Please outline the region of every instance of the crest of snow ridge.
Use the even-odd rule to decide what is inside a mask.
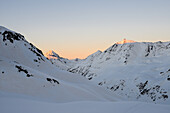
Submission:
[[[44,62],[43,56],[42,58],[43,54],[42,51],[34,46],[34,45],[25,40],[24,36],[19,33],[17,33],[2,26],[0,26],[0,42],[6,46],[8,46],[8,44],[12,44],[15,45],[15,42],[19,42],[24,43],[25,46],[28,46],[28,49],[34,53],[32,54],[35,54],[38,58],[38,59],[37,61],[36,59],[37,63],[39,59],[40,60],[43,60]]]

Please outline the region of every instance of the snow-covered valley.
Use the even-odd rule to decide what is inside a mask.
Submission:
[[[117,113],[169,113],[170,108],[169,105],[154,104],[152,103],[137,102],[131,101],[132,102],[124,101],[110,102],[86,101],[80,101],[64,103],[55,103],[47,101],[37,100],[34,98],[27,97],[20,95],[4,93],[0,92],[0,97],[1,113],[46,113],[54,113],[52,112],[61,113],[114,113],[112,112]]]
[[[4,27],[0,26],[0,107],[0,113],[4,113],[39,112],[44,113],[49,112],[72,113],[102,113],[106,112],[109,113],[113,112],[126,113],[124,112],[135,113],[151,112],[158,113],[168,113],[170,110],[170,61],[170,42],[147,42],[123,41],[128,43],[115,44],[104,51],[98,51],[84,59],[75,59],[71,60],[61,57],[53,51],[51,51],[44,56],[42,51],[26,40],[24,36],[8,29]]]

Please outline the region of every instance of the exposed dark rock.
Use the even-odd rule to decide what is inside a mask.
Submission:
[[[36,48],[37,51],[42,55],[43,55],[43,53],[40,49]]]
[[[71,69],[66,70],[73,73],[76,73],[78,70],[79,66],[77,68]]]
[[[148,81],[144,82],[146,83],[141,83],[136,86],[139,88],[140,92],[142,92],[142,91],[145,87],[147,85]]]
[[[91,77],[89,78],[87,79],[90,80],[93,78]]]
[[[60,84],[59,83],[57,80],[53,79],[52,79],[54,83]]]
[[[162,97],[165,99],[169,98],[168,97],[168,95],[164,95],[163,93]]]
[[[163,89],[158,85],[148,88],[146,87],[148,83],[148,81],[144,82],[146,83],[141,83],[136,86],[139,88],[140,95],[141,93],[140,98],[141,96],[142,95],[146,95],[151,98],[152,101],[155,101],[159,99],[164,99],[165,101],[168,97],[169,96],[165,94],[168,92],[164,91],[166,89]],[[139,98],[139,97],[140,96],[136,97]]]
[[[99,83],[97,84],[99,85],[103,85],[103,83],[101,82]]]
[[[51,82],[53,80],[51,78],[47,78],[46,77],[47,81]]]
[[[9,40],[12,44],[14,41],[15,40],[19,41],[20,40],[24,40],[24,36],[20,35],[22,34],[12,32],[10,31],[6,31],[2,33],[3,37],[3,41],[6,42],[4,41]]]
[[[146,51],[148,53],[144,56],[146,57],[149,56],[150,52],[150,45],[148,45],[148,47]]]
[[[125,84],[124,86],[125,80],[119,80],[121,81],[117,84],[113,85],[110,89],[110,90],[117,91],[118,89],[123,90],[125,86]]]
[[[38,62],[38,60],[34,59],[34,62]]]
[[[119,86],[117,85],[115,85],[110,88],[110,89],[115,91],[119,89]]]
[[[33,75],[28,73],[28,71],[21,66],[16,66],[18,65],[14,66],[18,69],[18,72],[24,72],[25,73],[27,77],[33,77]]]
[[[28,74],[28,72],[25,68],[24,70],[21,66],[16,66],[18,65],[14,66],[18,69],[18,72],[22,72],[21,71],[27,74]]]
[[[33,75],[31,74],[27,74],[27,77],[33,77]]]
[[[53,82],[54,83],[60,84],[59,83],[57,80],[49,78],[47,78],[45,79],[51,83]]]
[[[40,55],[42,54],[40,54],[33,49],[34,48],[30,48],[28,49],[34,53],[43,60],[42,56]]]
[[[163,74],[165,72],[160,72],[160,74]]]

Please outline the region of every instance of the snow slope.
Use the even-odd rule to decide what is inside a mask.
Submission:
[[[147,103],[139,102],[98,102],[90,101],[80,102],[60,103],[55,103],[40,101],[33,100],[29,98],[20,98],[9,95],[8,94],[4,95],[0,91],[0,103],[1,113],[50,113],[54,112],[61,113],[114,113],[112,112],[117,113],[169,113],[170,109],[169,105],[163,105]]]
[[[129,100],[137,100],[158,103],[170,104],[170,98],[169,100],[170,92],[170,61],[170,46],[170,42],[157,42],[153,43],[149,42],[136,42],[132,43],[115,44],[107,49],[103,52],[99,51],[89,56],[82,62],[77,64],[72,68],[68,69],[69,72],[76,73],[80,74],[100,86],[110,90],[115,94],[125,97]]]
[[[99,87],[95,86],[85,79],[79,75],[70,73],[66,71],[61,70],[51,63],[43,54],[40,50],[30,43],[20,34],[3,27],[0,27],[0,91],[22,94],[31,96],[56,102],[82,101],[85,100],[94,100],[98,101],[105,100],[113,100],[115,99],[109,95],[111,94],[104,91],[106,90]]]

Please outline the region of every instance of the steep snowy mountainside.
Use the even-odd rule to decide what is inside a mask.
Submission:
[[[170,55],[169,50],[170,52],[170,42],[157,42],[153,43],[147,42],[137,42],[135,43],[116,44],[115,44],[107,49],[103,52],[99,51],[95,53],[93,53],[97,55],[93,55],[93,54],[87,57],[83,62],[79,63],[74,67],[68,70],[71,72],[73,71],[76,73],[82,74],[82,75],[86,76],[87,73],[84,74],[85,70],[86,72],[90,72],[90,70],[86,70],[83,68],[88,67],[93,67],[94,65],[94,69],[98,70],[102,67],[109,64],[124,65],[137,63],[142,63],[149,62],[151,58],[155,58],[163,56],[168,56]]]
[[[88,56],[85,60],[89,61],[87,60],[92,61],[93,61],[95,57],[99,56],[99,55],[103,52],[99,50],[94,53]]]
[[[76,65],[76,64],[81,62],[82,60],[77,58],[72,60],[70,60],[66,58],[60,57],[57,53],[52,50],[51,50],[49,51],[44,55],[54,64],[54,65],[61,69],[66,70]]]
[[[3,27],[0,27],[0,91],[15,93],[26,95],[47,100],[58,102],[82,101],[85,100],[114,100],[110,93],[104,89],[93,85],[87,80],[79,75],[70,73],[66,71],[61,70],[54,65],[43,55],[41,51],[32,44],[27,41],[26,40],[23,35],[20,34]]]
[[[43,63],[44,64],[48,64],[50,63],[43,54],[42,51],[37,48],[32,44],[25,40],[24,36],[20,34],[3,27],[0,27],[0,54],[1,56],[12,60],[27,66],[33,68],[38,69],[42,68]]]
[[[170,98],[169,100],[170,92],[170,82],[168,77],[169,75],[170,63],[167,61],[170,61],[170,42],[159,42],[151,43],[153,42],[139,42],[119,44],[115,44],[107,49],[103,52],[99,52],[99,54],[91,58],[86,59],[72,68],[68,69],[69,72],[81,74],[82,75],[100,86],[110,90],[115,94],[121,95],[122,97],[126,97],[130,100],[137,100],[153,102],[158,103],[170,103]],[[159,74],[162,72],[163,74]]]
[[[67,73],[67,72],[62,71],[58,68],[55,67],[57,66],[52,65],[52,63],[43,55],[42,51],[37,48],[32,44],[27,41],[26,40],[23,35],[20,34],[3,27],[0,27],[0,56],[12,60],[10,61],[14,61],[26,66],[30,67],[31,68],[42,72],[47,74],[54,75],[56,74],[56,71],[53,70],[57,70],[58,72]]]

